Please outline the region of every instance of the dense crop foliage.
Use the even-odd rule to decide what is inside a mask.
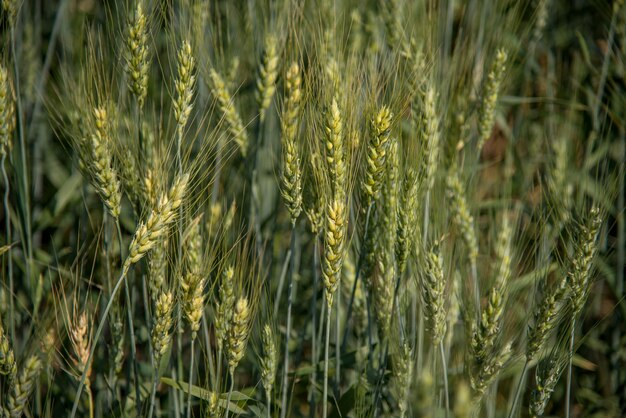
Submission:
[[[626,413],[626,310],[623,302],[626,243],[624,212],[626,141],[626,6],[622,2],[478,0],[316,0],[237,1],[215,0],[129,0],[105,2],[82,0],[3,0],[0,33],[0,141],[3,226],[0,241],[0,417],[208,416],[311,417],[618,417]]]

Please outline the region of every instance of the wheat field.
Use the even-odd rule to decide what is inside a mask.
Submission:
[[[3,222],[0,241],[0,417],[374,417],[497,418],[542,417],[590,418],[626,416],[625,227],[624,211],[626,147],[626,6],[623,0],[45,0],[2,0],[0,27],[0,143]]]

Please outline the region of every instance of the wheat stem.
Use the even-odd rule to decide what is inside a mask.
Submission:
[[[293,280],[295,264],[295,259],[294,255],[296,244],[296,225],[294,221],[292,225],[290,249],[289,252],[291,253],[288,277],[288,290],[287,313],[287,317],[285,341],[284,361],[283,372],[283,378],[281,406],[281,418],[286,417],[287,408],[288,386],[289,381],[288,377],[289,365],[289,347],[292,323],[293,286]]]
[[[570,418],[570,406],[571,396],[572,374],[572,364],[574,347],[575,333],[576,318],[573,318],[571,326],[569,346],[568,365],[567,380],[566,384],[565,405],[565,418]]]
[[[323,412],[322,416],[327,418],[328,414],[328,404],[327,400],[328,392],[328,376],[329,354],[330,330],[331,318],[332,302],[328,302],[327,305],[326,326],[325,349],[324,372],[324,377],[323,396],[322,400],[323,404]]]
[[[193,383],[194,358],[194,348],[195,338],[192,337],[191,344],[190,362],[189,377],[189,389],[187,401],[187,418],[191,418],[191,387]]]
[[[31,281],[31,288],[33,288],[32,283],[31,267],[33,258],[31,237],[32,236],[30,202],[30,191],[28,177],[26,146],[26,142],[22,112],[22,106],[20,88],[18,62],[18,58],[16,50],[16,45],[15,24],[11,28],[11,50],[14,69],[15,103],[16,105],[17,129],[19,141],[20,157],[18,166],[21,167],[21,172],[19,177],[21,181],[20,185],[19,196],[24,218],[25,228],[23,236],[25,249],[25,253],[27,257],[25,265],[26,275],[26,279]]]
[[[9,246],[7,254],[8,262],[9,304],[9,328],[11,340],[15,342],[15,332],[14,319],[15,315],[13,298],[14,296],[13,265],[12,254],[12,240],[10,214],[9,202],[10,192],[10,185],[5,165],[6,155],[6,151],[2,156],[1,167],[3,179],[5,186],[3,201],[5,218],[5,234],[6,238],[5,245]]]
[[[529,359],[526,359],[519,379],[517,383],[512,405],[510,410],[508,414],[508,418],[513,418],[515,414],[515,409],[521,393],[522,386],[523,380],[524,380],[529,363]]]
[[[70,417],[71,418],[75,418],[81,394],[85,384],[86,377],[96,350],[98,340],[102,332],[108,315],[116,296],[125,280],[131,264],[128,259],[124,264],[119,278],[113,289],[108,302],[106,306],[96,332],[93,337],[93,344],[86,362],[75,397],[74,403]]]
[[[140,396],[139,379],[137,362],[136,357],[136,344],[132,311],[132,302],[129,289],[128,280],[124,280],[125,292],[125,296],[127,307],[127,318],[129,326],[131,353],[131,361],[133,365],[133,371],[135,382],[134,384],[135,388],[135,393],[137,401],[136,403],[137,407],[137,413],[140,414],[141,410]],[[120,249],[120,255],[123,260],[123,246],[121,228],[118,218],[115,221]]]
[[[350,330],[350,320],[352,313],[355,296],[360,275],[365,258],[365,243],[368,238],[369,227],[371,212],[374,205],[373,203],[368,206],[366,214],[365,224],[363,238],[363,242],[356,269],[354,283],[352,289],[345,320],[346,324],[342,340],[341,347],[342,352],[346,350],[347,337]]]
[[[311,330],[312,334],[311,345],[311,355],[312,359],[311,364],[318,365],[318,360],[316,330],[316,316],[317,296],[319,281],[319,276],[318,272],[319,264],[319,238],[317,233],[314,238],[313,269],[313,296],[311,299]],[[315,389],[317,377],[317,365],[313,369],[311,377],[311,384],[309,390],[309,400],[311,413],[314,417],[316,407],[315,394]]]
[[[234,370],[231,370],[230,375],[230,380],[231,380],[228,394],[227,398],[226,409],[226,418],[228,418],[230,410],[229,410],[232,393],[234,389]]]
[[[450,409],[449,392],[448,382],[447,373],[448,373],[447,369],[447,365],[445,352],[443,343],[442,339],[439,344],[441,359],[442,365],[442,369],[444,385],[444,395],[446,411],[445,412],[445,417],[448,418]]]

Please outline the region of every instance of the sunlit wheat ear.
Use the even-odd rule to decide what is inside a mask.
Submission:
[[[98,107],[93,110],[95,125],[94,134],[91,135],[91,147],[90,170],[92,172],[93,184],[96,190],[107,207],[110,213],[113,218],[118,218],[121,210],[121,197],[120,186],[117,174],[113,166],[111,148],[113,146],[109,131],[110,122],[107,110],[103,107]]]
[[[343,193],[346,180],[346,165],[344,153],[344,148],[343,125],[342,114],[337,99],[333,98],[330,106],[326,113],[325,124],[325,139],[326,159],[330,174],[332,189],[332,195],[336,197],[338,193]]]
[[[186,125],[193,107],[192,101],[194,92],[196,78],[195,73],[195,58],[193,57],[191,45],[187,40],[184,40],[178,53],[178,74],[175,86],[176,97],[173,104],[175,119],[180,133]]]
[[[134,95],[140,108],[142,109],[147,92],[149,64],[148,56],[149,52],[148,47],[148,43],[147,20],[143,10],[142,0],[137,0],[137,4],[134,12],[128,22],[128,34],[126,38],[126,72],[128,76],[129,89]]]
[[[328,206],[326,212],[326,219],[324,233],[324,254],[322,267],[322,271],[325,289],[325,294],[328,305],[332,307],[333,296],[339,284],[344,255],[344,249],[347,232],[347,215],[346,208],[344,203],[335,199]]]
[[[498,99],[500,88],[506,70],[507,52],[503,49],[499,49],[497,53],[486,81],[483,93],[482,104],[479,116],[478,133],[478,142],[477,146],[480,151],[484,144],[489,138],[494,124],[496,107]]]
[[[202,317],[204,305],[204,288],[206,283],[206,279],[195,273],[186,273],[181,281],[183,312],[190,326],[192,337],[192,339],[195,339],[200,326],[200,321]]]
[[[223,274],[219,289],[219,301],[216,308],[215,322],[216,338],[219,350],[221,350],[225,348],[227,344],[227,339],[235,304],[234,285],[234,270],[232,266],[229,266]]]
[[[11,95],[11,88],[8,71],[4,66],[0,65],[0,156],[8,155],[12,147],[12,137],[14,125],[14,104]]]
[[[42,367],[41,360],[35,355],[31,355],[21,367],[21,372],[17,378],[7,396],[4,412],[7,417],[18,418],[22,416],[29,398],[36,385]]]
[[[155,367],[158,367],[160,360],[167,350],[169,346],[172,336],[171,331],[173,323],[173,314],[174,301],[172,293],[169,291],[163,291],[157,296],[155,303],[154,323],[152,328],[151,339],[154,352],[154,359]]]
[[[259,112],[261,123],[265,120],[266,111],[269,107],[276,88],[276,81],[278,74],[278,62],[279,58],[278,49],[278,41],[273,34],[267,34],[264,40],[264,48],[261,60],[259,64],[258,73],[256,83],[256,98],[259,108]]]
[[[246,130],[239,113],[237,110],[230,90],[220,74],[212,67],[209,71],[209,78],[208,82],[211,93],[216,100],[220,111],[224,116],[227,126],[228,131],[237,145],[243,157],[247,155],[249,145],[249,141]]]
[[[282,160],[281,193],[287,206],[291,219],[292,224],[295,224],[302,210],[302,171],[297,138],[301,108],[302,88],[301,89],[302,79],[299,66],[296,62],[292,64],[287,71],[285,78],[285,83],[286,97],[283,110],[282,119]]]
[[[446,194],[448,199],[450,211],[452,212],[453,220],[460,233],[469,255],[470,261],[475,262],[478,255],[478,247],[476,233],[474,229],[474,220],[471,214],[468,206],[464,188],[461,183],[457,170],[454,166],[449,172],[446,181]]]
[[[592,263],[597,249],[597,236],[602,220],[600,213],[599,208],[594,206],[591,211],[588,221],[580,227],[576,240],[576,244],[574,257],[571,262],[571,268],[568,274],[567,280],[570,291],[570,297],[573,310],[574,316],[578,316],[582,310],[586,301],[590,288]]]
[[[0,375],[4,375],[8,377],[8,381],[12,382],[17,375],[17,367],[13,350],[11,347],[9,339],[4,330],[0,321]]]
[[[145,222],[139,224],[129,248],[129,254],[125,263],[127,267],[138,261],[154,248],[159,239],[163,238],[166,234],[169,226],[175,218],[177,214],[177,210],[182,203],[189,179],[189,175],[185,174],[177,178],[167,194],[162,195],[158,204],[157,208],[152,211]]]
[[[274,334],[271,327],[267,324],[263,327],[262,336],[263,355],[261,358],[261,378],[263,386],[265,390],[267,399],[271,399],[271,393],[273,389],[276,373],[278,361],[278,354],[275,341]]]
[[[400,348],[397,353],[393,356],[393,384],[394,392],[400,411],[400,416],[404,417],[408,409],[409,394],[411,393],[411,386],[413,375],[413,359],[412,352],[409,346],[405,343]]]
[[[419,130],[418,134],[421,153],[420,156],[420,186],[428,190],[432,189],[434,183],[436,171],[439,159],[440,146],[439,117],[437,111],[437,94],[433,86],[428,86],[423,97],[422,108],[418,122]]]
[[[370,122],[370,140],[367,147],[366,156],[366,165],[365,174],[362,185],[365,198],[365,208],[378,199],[383,177],[392,119],[393,115],[388,107],[382,106]]]
[[[241,297],[236,303],[234,309],[227,339],[228,343],[227,353],[229,370],[230,374],[233,375],[235,369],[243,357],[245,353],[246,346],[249,335],[249,330],[251,315],[249,304],[247,298]]]
[[[427,325],[427,328],[430,333],[433,345],[439,345],[445,335],[446,329],[445,288],[445,281],[443,269],[443,259],[436,245],[425,255],[425,270],[422,278],[421,289],[421,293],[423,310]]]
[[[91,347],[91,337],[89,329],[89,320],[86,312],[82,312],[79,316],[73,319],[69,333],[70,340],[73,351],[73,355],[72,360],[78,373],[77,376],[80,380],[81,374],[86,373],[85,385],[88,389],[90,387],[91,365],[88,366],[88,360]],[[90,367],[85,371],[86,366]]]
[[[530,417],[538,417],[543,416],[545,409],[558,382],[564,369],[566,362],[562,361],[556,355],[552,355],[544,362],[540,363],[536,370],[535,387],[531,394],[529,406]]]
[[[412,248],[414,248],[415,240],[419,235],[418,231],[417,218],[418,203],[417,192],[418,185],[417,178],[417,172],[412,168],[408,168],[403,179],[402,190],[400,197],[400,203],[398,209],[398,215],[397,236],[395,246],[395,251],[398,268],[399,273],[404,272],[407,259]]]

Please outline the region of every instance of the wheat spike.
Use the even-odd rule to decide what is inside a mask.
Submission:
[[[168,227],[175,218],[177,214],[177,210],[180,206],[184,197],[189,179],[189,175],[185,174],[177,178],[167,194],[162,195],[157,208],[151,212],[146,221],[141,223],[138,227],[129,248],[129,254],[126,263],[127,267],[143,258],[149,251],[153,249],[159,239],[166,235]]]
[[[435,175],[439,159],[440,138],[439,125],[439,120],[437,112],[437,94],[433,87],[429,85],[423,97],[422,109],[418,123],[419,128],[418,135],[421,153],[420,158],[420,186],[430,191],[434,185]]]
[[[266,393],[266,397],[270,400],[275,379],[278,361],[278,354],[272,329],[268,324],[265,324],[262,334],[263,356],[261,359],[261,379]]]
[[[413,361],[412,352],[408,344],[404,343],[398,353],[394,354],[393,363],[394,367],[393,372],[393,386],[400,413],[400,417],[404,417],[406,415],[408,408],[409,395],[411,392],[411,386],[413,374]]]
[[[234,102],[227,85],[224,81],[222,77],[214,68],[209,69],[209,88],[213,96],[217,100],[219,109],[223,114],[230,134],[238,146],[243,158],[247,155],[249,144],[249,140],[241,118],[235,106]]]
[[[104,107],[96,107],[93,112],[95,123],[95,132],[91,137],[91,154],[90,167],[92,174],[93,184],[109,211],[112,217],[118,219],[121,208],[121,197],[119,181],[116,172],[113,167],[111,151],[112,142],[109,131],[109,120],[108,113]]]
[[[192,101],[195,85],[196,76],[195,75],[195,58],[193,57],[191,45],[187,40],[184,40],[178,53],[178,76],[175,82],[175,89],[177,96],[173,103],[175,118],[180,133],[183,130],[187,122],[193,107]]]
[[[172,337],[171,330],[173,323],[173,319],[172,315],[174,306],[173,294],[169,291],[164,291],[159,294],[155,304],[155,312],[154,316],[155,320],[152,329],[151,337],[154,354],[154,359],[155,367],[158,367],[160,360],[167,350],[169,346]]]
[[[80,377],[85,372],[85,368],[89,365],[87,363],[91,346],[91,340],[89,330],[89,320],[86,312],[82,312],[73,322],[72,327],[69,332],[70,339],[74,354],[73,361],[78,373],[77,376]],[[89,388],[90,384],[91,366],[90,364],[86,372],[85,386]]]
[[[560,378],[564,368],[565,363],[555,356],[553,354],[545,363],[540,365],[537,369],[535,383],[535,388],[532,392],[529,407],[529,412],[532,417],[537,417],[542,416],[554,390]]]
[[[263,122],[265,120],[266,112],[269,107],[276,88],[276,81],[278,74],[278,42],[276,38],[273,34],[267,34],[264,40],[264,49],[259,67],[256,83],[256,99],[259,106],[260,121]]]
[[[410,252],[414,247],[416,239],[419,235],[418,231],[417,218],[418,203],[417,192],[418,190],[417,173],[413,168],[408,168],[403,179],[402,190],[400,198],[400,203],[398,208],[396,241],[395,246],[395,251],[399,273],[405,272],[406,262]]]
[[[446,191],[453,217],[454,223],[460,232],[469,254],[470,261],[475,262],[478,255],[478,247],[476,235],[474,228],[474,220],[468,207],[464,189],[459,178],[458,172],[455,168],[451,168],[446,181]]]
[[[286,74],[285,81],[286,96],[282,118],[282,160],[281,193],[284,199],[290,214],[292,224],[295,224],[302,210],[302,171],[297,141],[298,126],[299,128],[298,120],[301,109],[301,102],[302,92],[301,85],[302,81],[299,67],[297,63],[292,63]]]
[[[17,375],[17,367],[13,351],[11,347],[9,339],[4,330],[0,321],[0,375],[8,376],[9,382],[12,382]]]
[[[182,299],[183,303],[183,312],[190,325],[192,336],[192,340],[196,338],[204,308],[204,288],[206,283],[206,279],[196,273],[187,273],[181,282],[181,286],[183,293]]]
[[[232,265],[224,272],[219,289],[219,300],[217,307],[215,320],[216,338],[219,350],[226,348],[228,335],[235,304],[234,285],[234,271]]]
[[[570,297],[575,317],[579,315],[586,301],[589,292],[592,264],[597,248],[597,236],[602,220],[600,213],[599,208],[594,206],[591,211],[588,222],[579,228],[574,258],[572,260],[571,270],[568,272],[567,282],[571,292]]]
[[[128,80],[129,88],[134,95],[140,108],[142,108],[147,94],[149,65],[148,54],[149,52],[147,42],[148,44],[147,20],[143,10],[142,0],[138,0],[135,10],[131,18],[128,22],[128,34],[126,38],[126,72],[128,76]]]
[[[370,204],[378,200],[380,190],[385,169],[384,170],[391,126],[391,122],[393,115],[388,107],[382,106],[370,122],[370,141],[367,148],[365,177],[363,181],[363,187],[365,198],[365,208],[369,207]]]
[[[488,76],[483,94],[482,106],[480,111],[478,131],[478,142],[477,147],[480,150],[491,135],[492,130],[495,118],[495,112],[501,85],[506,69],[507,52],[503,49],[499,49]]]
[[[330,106],[326,113],[326,124],[325,128],[326,136],[325,141],[326,155],[326,159],[329,169],[333,196],[337,196],[344,191],[346,179],[346,163],[344,159],[344,149],[343,126],[342,116],[340,108],[336,98],[333,98]]]
[[[0,155],[5,156],[10,153],[12,146],[12,139],[13,129],[15,125],[14,118],[14,103],[12,97],[12,91],[8,71],[4,66],[0,65]]]
[[[425,259],[425,272],[422,278],[421,289],[421,295],[423,302],[423,309],[427,324],[427,328],[431,334],[432,344],[435,346],[439,345],[445,335],[446,329],[445,290],[445,280],[443,270],[443,259],[436,245],[427,252]]]
[[[228,348],[227,352],[228,356],[228,362],[230,374],[233,375],[235,369],[245,354],[245,350],[248,338],[251,315],[249,304],[247,298],[243,297],[240,297],[235,305],[228,334]]]
[[[324,234],[324,257],[322,267],[322,271],[325,289],[325,294],[328,306],[332,306],[334,292],[338,288],[344,256],[344,249],[347,231],[347,214],[344,202],[334,199],[328,206],[326,212],[326,220]]]
[[[7,417],[18,418],[22,416],[28,400],[37,382],[41,368],[41,360],[35,355],[31,355],[26,361],[22,367],[21,372],[8,395],[4,411]]]

